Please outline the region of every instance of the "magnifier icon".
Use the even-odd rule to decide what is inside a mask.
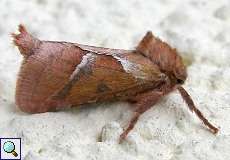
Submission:
[[[10,153],[14,155],[16,158],[18,156],[17,152],[15,150],[15,146],[13,142],[12,141],[8,141],[3,144],[3,148],[6,153]]]

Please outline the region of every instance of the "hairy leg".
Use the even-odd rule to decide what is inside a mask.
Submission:
[[[133,116],[130,121],[128,126],[125,130],[120,136],[120,143],[125,139],[129,132],[133,129],[139,118],[141,114],[142,114],[149,109],[155,104],[156,104],[159,99],[163,96],[163,93],[158,91],[150,91],[146,92],[136,96],[134,99],[136,101],[135,106],[136,108]]]
[[[196,115],[197,115],[200,120],[202,120],[205,125],[208,126],[211,131],[215,134],[219,131],[219,129],[212,125],[203,115],[200,110],[197,109],[193,101],[190,96],[183,87],[179,86],[177,88],[179,91],[182,97],[185,101],[187,104],[189,108],[192,112],[194,111]]]

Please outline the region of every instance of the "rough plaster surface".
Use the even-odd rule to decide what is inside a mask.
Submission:
[[[134,0],[130,1],[117,1],[103,0],[99,1],[49,0],[1,0],[0,5],[0,115],[0,137],[22,137],[22,159],[29,160],[63,159],[112,160],[118,159],[123,160],[182,160],[186,159],[195,160],[227,160],[230,156],[230,53],[230,2],[226,0],[211,1],[207,0],[163,0],[153,1],[149,0],[143,1]],[[178,49],[188,66],[188,79],[184,86],[192,96],[196,104],[210,121],[220,127],[220,133],[216,136],[212,135],[196,117],[188,109],[177,92],[171,94],[164,98],[142,116],[133,130],[122,144],[117,143],[118,136],[122,131],[122,127],[126,125],[132,113],[132,106],[126,103],[98,104],[56,112],[32,115],[21,112],[14,104],[14,94],[16,77],[22,58],[17,49],[12,44],[8,33],[16,31],[18,23],[24,23],[30,31],[41,39],[69,41],[99,46],[129,49],[135,47],[147,30],[152,30],[154,34]]]

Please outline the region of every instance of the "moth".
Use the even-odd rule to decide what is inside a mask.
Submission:
[[[210,130],[214,134],[218,133],[218,128],[211,124],[195,106],[190,96],[182,86],[187,77],[186,68],[182,61],[181,56],[177,53],[176,49],[171,48],[168,44],[155,37],[152,32],[148,32],[139,43],[134,50],[113,49],[84,45],[76,43],[65,42],[47,41],[40,40],[29,34],[23,25],[19,25],[19,34],[12,34],[14,44],[17,46],[24,58],[18,76],[16,87],[16,94],[15,98],[16,104],[22,111],[32,113],[38,113],[52,111],[71,106],[77,106],[96,102],[115,101],[126,101],[131,103],[134,107],[134,113],[127,127],[120,136],[121,142],[134,127],[140,116],[142,114],[156,104],[160,99],[174,90],[178,90],[180,94],[188,106],[190,110],[196,114]]]

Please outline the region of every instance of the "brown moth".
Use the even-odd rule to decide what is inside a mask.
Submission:
[[[215,135],[219,129],[212,125],[195,106],[190,96],[182,86],[187,77],[186,68],[176,50],[171,48],[168,44],[153,36],[152,32],[148,32],[140,42],[135,50],[126,50],[97,47],[66,42],[42,41],[34,37],[28,33],[23,25],[19,25],[19,34],[12,34],[14,43],[19,49],[24,58],[17,81],[16,90],[16,104],[22,111],[32,113],[38,113],[57,110],[61,108],[96,102],[115,101],[126,101],[131,102],[135,107],[134,114],[128,126],[120,137],[122,141],[133,128],[137,121],[140,115],[152,107],[164,96],[177,89],[187,104],[190,110],[195,113]]]

